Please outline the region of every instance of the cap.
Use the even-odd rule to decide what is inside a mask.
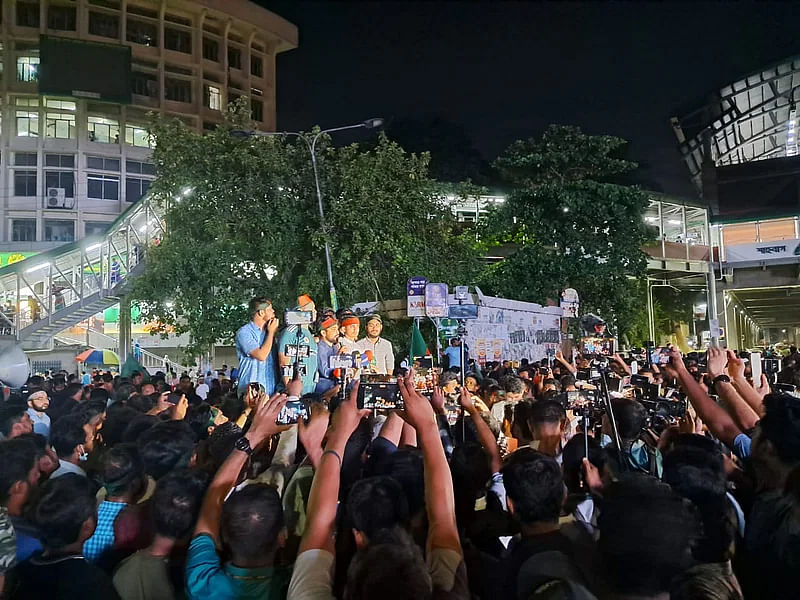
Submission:
[[[297,300],[297,303],[300,308],[302,308],[307,305],[313,302],[312,298],[308,295],[306,294],[302,294],[304,295],[299,296]]]
[[[367,319],[367,323],[371,322],[371,321],[375,320],[381,323],[382,325],[382,319],[381,315],[376,313],[376,314],[369,315]]]

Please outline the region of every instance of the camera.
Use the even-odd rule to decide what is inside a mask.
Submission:
[[[780,359],[763,359],[763,372],[768,375],[772,375],[777,374],[780,370]]]
[[[301,399],[287,401],[276,418],[276,423],[280,425],[288,425],[295,424],[301,419],[308,419],[308,408],[305,402]]]
[[[404,403],[400,394],[396,377],[383,375],[364,375],[359,384],[357,399],[357,405],[359,409],[385,410],[404,409]]]

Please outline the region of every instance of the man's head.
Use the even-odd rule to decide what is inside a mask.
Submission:
[[[130,396],[136,392],[136,386],[131,382],[127,382],[120,383],[115,393],[115,398],[117,402],[126,402]]]
[[[51,444],[59,458],[75,463],[81,457],[88,455],[94,449],[94,435],[85,428],[81,415],[71,414],[59,418],[51,427]]]
[[[0,442],[0,505],[16,512],[24,506],[30,495],[31,490],[38,485],[40,474],[38,462],[38,452],[34,443],[28,439],[16,438],[11,440]]]
[[[678,495],[671,488],[652,477],[637,474],[624,476],[605,489],[598,522],[600,531],[599,549],[612,592],[648,598],[667,592],[674,577],[686,569],[692,562],[691,550],[701,528],[698,519],[689,502]]]
[[[156,535],[173,540],[180,540],[187,539],[191,534],[198,516],[205,492],[209,482],[209,477],[203,471],[196,469],[182,469],[172,472],[163,477],[157,484],[152,503],[153,521]]]
[[[383,328],[382,317],[378,314],[374,314],[369,316],[367,320],[367,334],[369,338],[375,339],[380,337]]]
[[[191,381],[191,379],[188,374],[183,374],[179,380],[179,386],[178,384],[179,389],[185,393],[192,391],[193,387]]]
[[[360,320],[354,315],[350,315],[341,320],[340,328],[343,335],[347,338],[351,340],[357,339],[360,329]]]
[[[465,376],[465,382],[464,384],[466,388],[470,393],[475,394],[479,393],[479,385],[477,375],[470,373]]]
[[[251,564],[256,563],[270,564],[276,550],[284,545],[286,537],[281,499],[275,489],[263,484],[252,484],[233,494],[223,504],[220,529],[223,542],[232,555],[234,564],[241,563]]]
[[[83,385],[78,382],[68,384],[65,390],[64,395],[68,398],[75,402],[78,402],[82,400],[84,391]]]
[[[378,476],[359,480],[353,486],[348,494],[345,506],[348,526],[353,530],[358,548],[364,547],[375,534],[382,529],[398,526],[406,527],[410,518],[407,500],[399,483],[390,477],[384,476]]]
[[[506,376],[503,381],[503,385],[505,392],[505,399],[514,402],[522,400],[526,389],[524,382],[518,377],[512,375]]]
[[[141,396],[149,396],[154,393],[155,393],[156,389],[153,383],[143,383],[139,388]]]
[[[554,458],[530,449],[524,448],[513,453],[502,470],[503,478],[507,493],[507,501],[509,510],[524,526],[539,523],[557,524],[565,496],[565,491],[561,469]]]
[[[450,338],[450,345],[454,347],[456,347],[460,346],[460,338],[456,337],[452,337],[454,338]]]
[[[169,421],[160,423],[150,428],[141,435],[136,443],[148,475],[158,480],[174,469],[188,467],[192,461],[195,449],[194,435],[189,425],[179,421]]]
[[[96,527],[96,499],[90,488],[89,480],[77,474],[69,473],[42,484],[40,497],[31,514],[31,519],[38,529],[43,546],[50,551],[74,547],[78,552],[84,542],[93,534]]]
[[[452,372],[444,371],[439,378],[439,385],[444,393],[448,395],[457,393],[459,376]]]
[[[554,437],[562,437],[566,429],[567,419],[566,411],[560,402],[553,400],[542,400],[537,402],[533,403],[528,416],[530,429],[533,435],[533,439],[538,440]]]
[[[560,379],[561,387],[563,391],[576,391],[576,381],[575,377],[571,374],[564,374]]]
[[[339,322],[334,316],[328,315],[323,318],[320,323],[319,326],[320,335],[323,340],[333,346],[338,341],[339,335]]]
[[[140,371],[136,371],[132,373],[131,377],[131,381],[134,386],[139,386],[143,383],[144,379],[144,374]]]
[[[260,326],[276,316],[271,300],[261,297],[255,297],[249,303],[248,310],[251,320]]]
[[[640,433],[646,424],[647,414],[646,410],[642,404],[634,399],[626,398],[617,398],[612,400],[612,404],[618,432],[622,441],[630,442],[638,439]],[[603,421],[604,429],[606,433],[610,433],[607,417],[604,414]]]
[[[114,379],[113,375],[109,372],[105,372],[101,377],[101,387],[106,390],[111,395],[113,391],[113,385]]]
[[[800,464],[800,400],[790,395],[773,393],[766,396],[763,401],[765,413],[759,424],[753,437],[752,450],[753,460],[765,466],[785,470],[790,469]]]
[[[25,433],[29,433],[33,431],[33,424],[29,415],[27,414],[25,406],[20,404],[6,404],[0,411],[0,433],[8,440]]]
[[[298,310],[305,312],[312,312],[312,322],[316,317],[316,309],[314,301],[307,294],[303,294],[297,298],[297,306]]]
[[[108,498],[126,502],[135,502],[146,487],[146,476],[143,463],[134,445],[130,444],[119,444],[106,452],[103,458],[101,470],[101,478],[108,493]]]

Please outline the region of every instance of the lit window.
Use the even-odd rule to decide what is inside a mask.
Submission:
[[[44,221],[45,237],[44,235],[45,241],[70,242],[75,241],[75,221],[67,220],[53,220],[47,219]]]
[[[18,111],[16,113],[16,120],[17,136],[22,137],[38,137],[39,133],[39,117],[38,112],[26,111]]]
[[[213,110],[222,110],[222,103],[221,92],[220,88],[213,86],[206,86],[206,106]]]
[[[68,111],[76,111],[76,104],[74,101],[70,101],[47,98],[45,101],[45,105],[47,108],[63,110]]]
[[[89,141],[104,143],[112,143],[119,144],[119,136],[120,130],[118,120],[102,117],[88,116],[88,137]]]
[[[76,118],[74,114],[66,113],[46,113],[46,131],[45,136],[49,138],[66,139],[73,139],[75,135]]]
[[[23,56],[17,58],[17,79],[21,82],[33,82],[38,81],[39,57],[31,56]]]
[[[151,140],[149,132],[145,128],[132,125],[126,125],[125,132],[125,143],[129,145],[140,147],[152,148]]]

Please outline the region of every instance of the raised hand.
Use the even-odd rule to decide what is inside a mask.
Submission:
[[[728,355],[726,351],[722,349],[711,347],[708,350],[708,373],[713,379],[724,373],[726,365],[728,361]]]
[[[331,422],[331,433],[328,439],[335,438],[345,443],[348,440],[359,424],[362,418],[368,415],[370,411],[368,409],[358,410],[357,405],[357,401],[359,382],[355,381],[353,385],[348,399],[340,403],[333,415]]]
[[[328,428],[330,414],[326,406],[321,403],[313,403],[310,408],[311,415],[307,424],[302,418],[298,422],[298,436],[312,463],[316,467],[322,452],[322,443]]]
[[[445,414],[445,398],[442,390],[439,386],[435,386],[432,394],[430,402],[436,414]]]
[[[247,435],[253,448],[274,434],[279,433],[292,427],[291,425],[278,425],[276,421],[280,411],[286,403],[289,398],[284,394],[276,394],[269,398],[262,392],[256,399],[253,420]]]
[[[731,349],[728,349],[726,353],[727,357],[727,364],[728,374],[731,379],[735,380],[740,378],[744,378],[745,366],[743,359],[737,357]]]
[[[398,378],[398,386],[405,405],[404,416],[411,426],[418,430],[422,427],[430,423],[434,423],[434,412],[430,402],[418,393],[416,392],[414,384],[414,372],[411,368],[405,378]]]

